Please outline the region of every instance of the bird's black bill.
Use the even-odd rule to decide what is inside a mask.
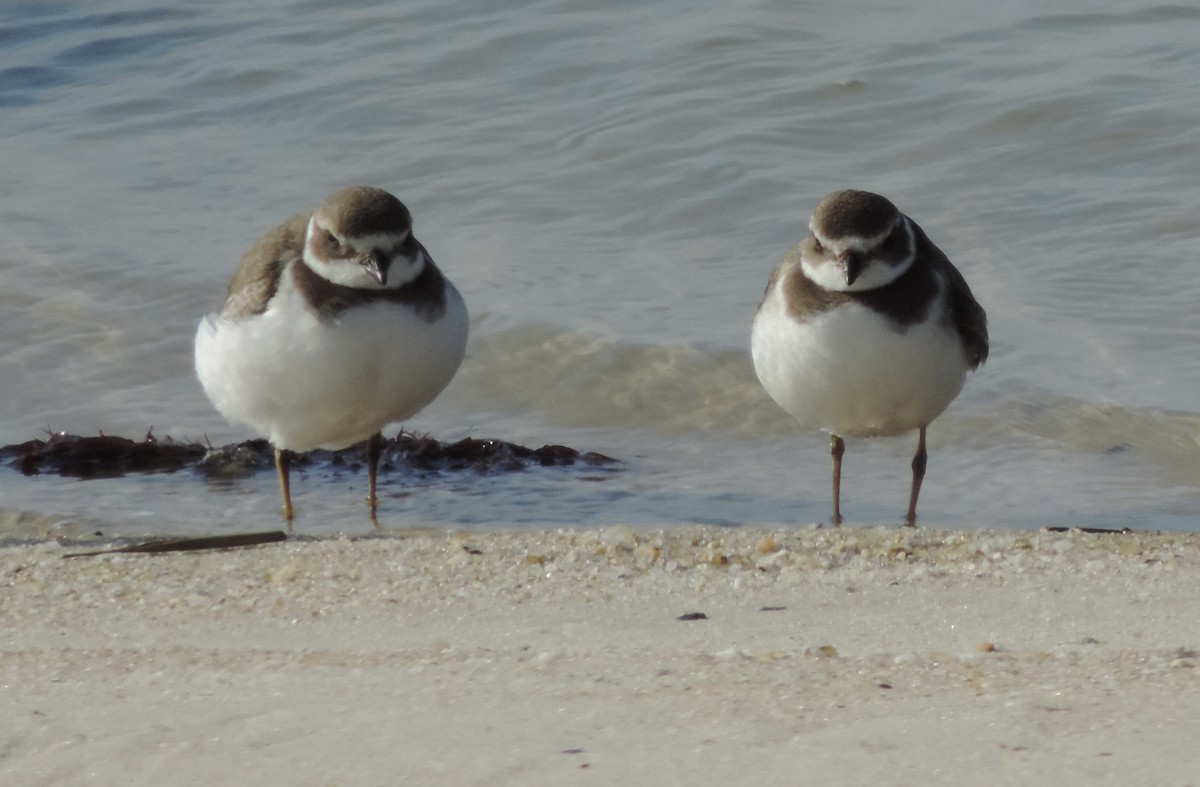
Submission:
[[[387,273],[390,262],[388,257],[377,251],[371,251],[360,260],[360,265],[382,286],[386,286],[387,282]]]
[[[842,269],[845,278],[845,282],[847,286],[853,285],[858,278],[862,271],[864,266],[864,261],[862,257],[856,254],[850,253],[844,253],[838,257],[838,262]]]

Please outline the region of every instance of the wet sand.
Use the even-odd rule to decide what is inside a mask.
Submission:
[[[1195,738],[1200,711],[1200,535],[871,529],[610,527],[605,529],[480,533],[414,532],[387,538],[296,541],[230,551],[61,558],[73,549],[49,543],[0,548],[0,784],[489,784],[1002,784],[1200,784]]]

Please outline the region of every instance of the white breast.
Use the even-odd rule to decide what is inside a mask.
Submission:
[[[432,401],[451,380],[463,359],[468,330],[468,318],[463,299],[447,281],[446,308],[441,318],[430,323],[406,305],[383,302],[346,309],[335,321],[321,323],[293,287],[286,274],[265,313],[234,321],[214,316],[202,319],[196,335],[195,356],[197,375],[214,406],[230,420],[250,425],[278,447],[299,451],[317,448],[341,448],[368,438],[387,424],[409,418]]]
[[[936,307],[926,322],[898,331],[881,315],[857,304],[848,304],[823,313],[801,324],[787,312],[783,294],[786,277],[801,274],[794,268],[778,278],[754,320],[751,345],[755,370],[766,391],[777,403],[806,426],[842,436],[865,436],[898,434],[930,424],[962,390],[968,364],[957,332],[940,321],[941,309]]]

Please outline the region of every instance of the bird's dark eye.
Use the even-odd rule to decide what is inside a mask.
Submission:
[[[813,246],[815,251],[819,253],[824,253],[824,248],[820,241],[814,235],[813,240]]]
[[[341,243],[338,239],[334,234],[330,232],[326,232],[326,241],[329,246],[336,250],[341,248]]]

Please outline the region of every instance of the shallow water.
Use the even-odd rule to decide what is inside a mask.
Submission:
[[[1044,3],[791,3],[439,2],[404,3],[108,4],[57,2],[0,5],[0,397],[0,442],[15,443],[55,430],[237,441],[252,435],[222,422],[191,374],[191,339],[201,314],[216,307],[238,256],[265,228],[351,182],[390,188],[413,209],[417,235],[466,297],[473,320],[468,359],[450,389],[406,427],[448,439],[473,435],[599,451],[625,460],[625,470],[594,482],[584,473],[534,470],[484,476],[388,477],[382,517],[385,527],[628,522],[813,523],[829,516],[828,439],[799,429],[759,390],[747,353],[749,323],[771,267],[804,232],[809,210],[825,192],[848,185],[883,192],[920,223],[964,273],[990,316],[992,357],[930,431],[930,466],[919,513],[927,525],[1200,527],[1200,315],[1196,252],[1200,226],[1200,107],[1195,100],[1197,8],[1099,1],[1086,12],[1047,11]],[[193,532],[278,524],[273,474],[213,487],[191,472],[105,482],[0,473],[0,520],[126,532]],[[900,521],[915,438],[848,443],[843,510],[852,524]],[[299,478],[297,530],[327,532],[367,528],[358,478]]]

